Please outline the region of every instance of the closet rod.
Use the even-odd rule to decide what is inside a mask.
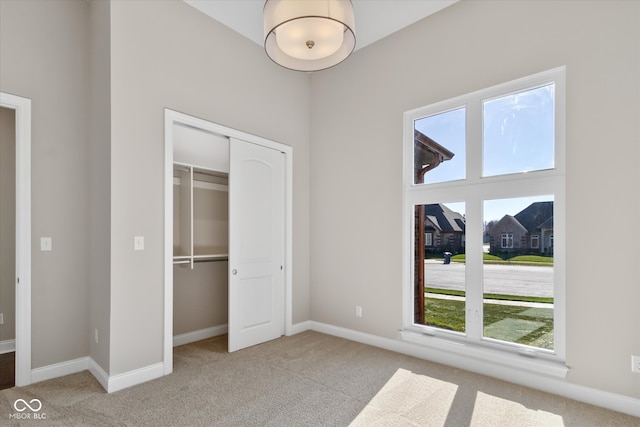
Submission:
[[[215,258],[194,258],[194,262],[211,262],[224,261],[228,261],[228,257],[217,257]]]

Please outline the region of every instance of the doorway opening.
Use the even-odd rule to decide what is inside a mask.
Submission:
[[[31,161],[31,101],[26,98],[0,92],[0,109],[12,125],[5,126],[7,130],[13,134],[14,148],[9,155],[16,169],[10,173],[16,178],[8,184],[14,187],[7,197],[14,200],[3,200],[3,204],[7,202],[8,210],[14,214],[6,228],[14,237],[15,246],[9,245],[7,251],[12,252],[13,257],[8,262],[14,264],[14,269],[10,269],[7,277],[2,276],[2,281],[7,283],[5,294],[13,291],[14,309],[12,319],[2,315],[3,327],[8,320],[13,322],[14,335],[5,330],[0,337],[0,348],[5,354],[14,352],[15,386],[23,386],[31,384]],[[13,335],[13,340],[2,337]]]
[[[13,387],[15,383],[15,269],[15,215],[16,211],[15,154],[16,145],[15,128],[15,110],[2,107],[0,111],[0,390]]]

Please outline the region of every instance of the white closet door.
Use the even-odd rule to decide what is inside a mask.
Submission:
[[[228,345],[231,352],[280,337],[284,332],[284,233],[285,193],[284,154],[279,151],[232,138],[230,143],[229,200],[229,304]]]

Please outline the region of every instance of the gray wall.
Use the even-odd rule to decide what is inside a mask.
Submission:
[[[32,99],[32,139],[31,143],[32,201],[32,369],[85,356],[89,353],[89,314],[88,199],[89,181],[88,176],[89,130],[88,3],[76,1],[0,1],[0,90]],[[43,235],[53,237],[53,251],[40,252],[40,239]]]
[[[118,374],[162,361],[163,305],[163,243],[164,157],[163,108],[169,108],[292,146],[294,151],[294,251],[293,292],[294,322],[307,321],[309,282],[308,242],[309,98],[307,75],[283,70],[268,59],[260,47],[182,2],[146,1],[111,3],[111,255],[111,324],[110,375]],[[145,251],[133,252],[134,235],[145,236]]]
[[[16,153],[15,126],[15,111],[7,108],[0,108],[0,313],[3,313],[3,323],[0,327],[0,341],[15,340],[15,260],[15,238],[16,226],[15,221],[16,197],[15,176],[16,168],[15,157]]]
[[[640,2],[581,1],[461,2],[359,51],[341,66],[311,76],[311,146],[312,164],[311,187],[311,319],[394,339],[402,325],[402,119],[405,111],[562,65],[567,65],[567,327],[568,382],[640,398],[640,375],[630,372],[630,354],[640,354],[640,324],[639,223],[634,218],[639,209],[640,155],[639,151],[640,83]],[[601,219],[623,225],[598,238],[593,232],[593,224]],[[354,305],[363,306],[363,318],[354,317]]]

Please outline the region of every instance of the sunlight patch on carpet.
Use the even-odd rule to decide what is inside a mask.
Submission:
[[[456,384],[423,375],[416,374],[408,370],[400,368],[394,374],[365,407],[349,426],[382,426],[419,425],[443,425],[450,410],[458,388]]]

